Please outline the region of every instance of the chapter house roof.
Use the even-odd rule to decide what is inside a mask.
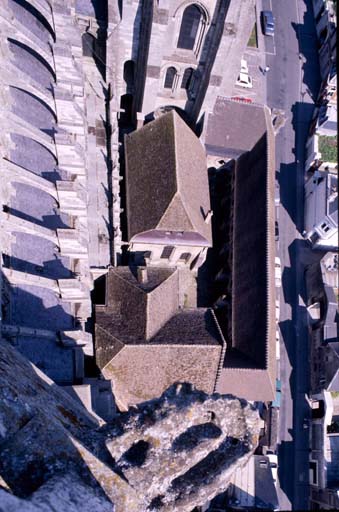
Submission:
[[[136,271],[127,267],[116,267],[109,270],[107,277],[107,287],[106,306],[96,306],[96,356],[99,367],[104,368],[125,345],[138,345],[142,344],[163,345],[223,345],[223,339],[219,326],[212,310],[205,308],[180,309],[178,297],[178,270],[173,269],[143,268],[138,270],[147,271],[147,275],[140,273],[139,278],[135,277]]]
[[[210,245],[212,241],[211,226],[205,222],[205,218],[210,209],[209,187],[205,151],[198,138],[174,110],[173,110],[150,123],[126,136],[125,143],[128,232],[129,241],[133,239],[136,235],[154,230],[195,233],[200,234],[201,240]]]

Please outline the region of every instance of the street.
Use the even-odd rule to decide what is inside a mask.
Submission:
[[[318,58],[313,14],[311,3],[300,0],[262,0],[262,9],[272,9],[276,25],[274,38],[265,37],[266,63],[270,68],[267,78],[267,103],[269,107],[283,109],[288,121],[276,136],[276,168],[281,200],[279,215],[280,239],[280,255],[282,267],[282,287],[280,291],[280,323],[281,337],[280,364],[282,391],[280,414],[280,431],[278,443],[279,468],[278,473],[279,480],[278,493],[281,510],[304,510],[308,508],[308,484],[309,434],[308,429],[303,428],[303,419],[309,415],[309,408],[304,396],[309,387],[308,337],[304,287],[304,266],[308,259],[312,257],[311,251],[302,238],[303,224],[304,150],[307,133],[314,107],[314,102],[319,84]]]

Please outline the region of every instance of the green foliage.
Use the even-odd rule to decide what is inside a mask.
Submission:
[[[319,136],[319,150],[322,156],[321,159],[326,162],[326,161],[336,163],[337,161],[337,137],[335,136]]]
[[[248,47],[251,47],[258,48],[257,37],[257,26],[256,21],[255,23],[252,30],[249,40],[247,44]]]

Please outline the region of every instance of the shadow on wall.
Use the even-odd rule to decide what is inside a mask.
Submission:
[[[279,459],[278,475],[281,488],[295,508],[299,508],[296,503],[303,503],[303,495],[304,489],[300,487],[300,496],[295,496],[295,478],[297,474],[302,472],[302,483],[306,487],[308,480],[308,450],[309,442],[303,427],[303,419],[309,415],[309,406],[304,395],[309,392],[310,387],[308,366],[309,338],[306,306],[299,304],[299,300],[307,304],[305,282],[296,283],[304,274],[306,262],[311,249],[303,240],[295,239],[289,247],[290,267],[285,267],[282,277],[282,285],[285,302],[290,305],[291,317],[279,323],[282,341],[287,353],[288,363],[291,367],[289,382],[282,380],[282,394],[286,407],[280,412],[284,415],[284,420],[288,425],[292,423],[293,427],[289,429],[291,441],[284,440],[286,433],[281,431],[282,441],[278,447]],[[291,405],[292,406],[290,421],[288,415]],[[297,444],[298,442],[298,456],[296,457]],[[298,377],[295,371],[298,366]],[[289,385],[289,390],[284,386]]]
[[[46,288],[31,286],[40,296],[33,294],[22,288],[23,285],[12,285],[2,273],[2,322],[5,324],[21,326],[37,329],[45,329],[55,331],[72,329],[77,327],[75,318],[73,317],[69,303],[64,303],[59,299],[54,291]],[[50,306],[45,305],[50,303]]]
[[[282,163],[277,173],[277,178],[280,188],[280,201],[292,220],[301,235],[304,228],[304,206],[303,202],[304,186],[304,169],[299,165],[304,162],[305,152],[305,147],[307,140],[311,121],[314,109],[314,105],[309,103],[297,102],[292,107],[292,126],[295,134],[294,149],[292,150],[295,156],[295,161],[288,163]],[[300,190],[300,197],[295,198],[298,190]]]
[[[188,99],[185,106],[185,111],[187,111],[195,122],[202,106],[210,80],[212,70],[224,29],[224,25],[229,6],[229,2],[223,4],[222,8],[218,2],[213,15],[209,28],[204,39],[203,46],[200,54],[200,58],[194,76],[195,88],[197,92],[195,99],[193,100]],[[203,120],[198,123],[198,131],[202,131]]]
[[[64,279],[74,277],[74,273],[70,269],[66,267],[60,259],[55,254],[55,258],[51,260],[45,261],[40,265],[30,262],[26,260],[11,256],[10,258],[5,257],[8,255],[3,255],[4,263],[6,266],[18,271],[25,272],[31,275],[41,276],[46,277],[52,279]]]
[[[318,96],[320,85],[320,73],[318,53],[318,44],[312,2],[305,0],[306,10],[303,19],[303,23],[300,24],[292,23],[292,26],[295,31],[299,44],[299,51],[303,60],[303,64],[302,68],[304,76],[304,80],[303,82],[313,100],[316,101]]]
[[[77,13],[84,14],[93,18],[95,18],[98,28],[96,33],[96,37],[92,34],[86,31],[82,36],[83,56],[92,57],[103,79],[106,80],[106,66],[107,38],[108,16],[108,0],[77,0],[76,9]]]

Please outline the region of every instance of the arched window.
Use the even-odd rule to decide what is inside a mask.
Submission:
[[[94,36],[87,32],[83,34],[82,35],[82,46],[83,56],[88,57],[94,57],[94,53],[95,51],[94,47],[95,43],[95,39]]]
[[[192,80],[193,72],[194,70],[191,68],[187,68],[184,72],[181,85],[181,88],[188,90],[190,86]]]
[[[127,86],[133,87],[134,85],[135,71],[135,64],[133,60],[129,60],[124,63],[124,65],[123,74],[125,82],[126,82]]]
[[[175,77],[177,72],[175,68],[173,67],[169,67],[166,72],[165,80],[164,84],[164,88],[171,89],[172,89]]]
[[[196,38],[202,16],[202,12],[196,5],[192,4],[187,7],[184,11],[182,18],[181,26],[179,35],[178,44],[178,48],[193,50],[195,45]]]

